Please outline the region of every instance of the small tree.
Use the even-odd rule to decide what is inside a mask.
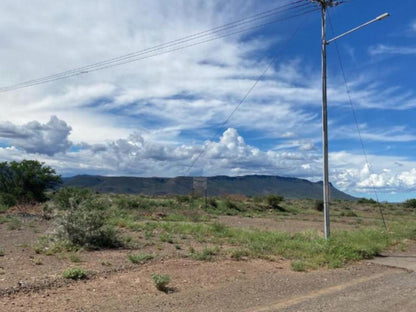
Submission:
[[[407,208],[416,208],[416,199],[409,199],[404,202],[404,206]]]
[[[280,210],[283,209],[279,206],[282,201],[284,200],[283,196],[273,195],[275,194],[271,194],[266,196],[266,201],[269,207],[273,209],[277,209]]]
[[[56,174],[55,170],[41,162],[34,160],[24,160],[20,162],[13,161],[11,162],[0,162],[0,198],[8,198],[8,205],[14,202],[19,203],[38,202],[42,202],[46,200],[45,191],[48,189],[53,188],[62,182],[60,176]]]

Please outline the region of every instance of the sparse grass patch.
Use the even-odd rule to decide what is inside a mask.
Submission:
[[[5,255],[5,250],[4,249],[0,247],[0,257],[6,256]]]
[[[148,254],[130,254],[129,253],[128,258],[132,263],[137,264],[142,264],[153,259],[154,259],[154,255]]]
[[[11,217],[7,225],[7,229],[10,230],[17,230],[21,229],[23,223],[22,222],[19,218],[15,217]]]
[[[230,257],[231,255],[231,258],[238,261],[243,260],[249,257],[250,256],[250,252],[248,250],[238,249],[233,249],[235,250],[231,250]]]
[[[196,252],[192,254],[192,258],[193,258],[196,260],[205,261],[209,261],[213,260],[214,256],[216,256],[219,252],[219,248],[217,247],[213,248],[205,248],[200,252]]]
[[[358,217],[358,216],[354,211],[350,210],[347,210],[342,212],[341,211],[340,216],[347,217]]]
[[[174,244],[174,240],[172,236],[169,234],[165,232],[164,232],[159,235],[159,240],[162,242],[166,242],[170,244]]]
[[[82,262],[80,255],[77,253],[71,252],[73,253],[69,253],[68,257],[71,262],[78,263]]]

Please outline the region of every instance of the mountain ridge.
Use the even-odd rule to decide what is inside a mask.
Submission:
[[[207,196],[218,196],[228,194],[239,194],[249,196],[258,196],[270,194],[282,195],[286,198],[322,199],[322,181],[318,182],[312,182],[308,180],[299,178],[265,175],[227,176],[226,175],[215,176],[207,177]],[[136,177],[114,176],[114,177],[94,175],[78,175],[73,177],[64,178],[63,186],[87,187],[101,193],[139,194],[146,195],[187,195],[192,193],[193,185],[193,177],[189,177],[181,176],[172,178],[162,177]],[[356,198],[335,188],[334,186],[330,185],[330,191],[331,199],[350,200],[356,200]]]

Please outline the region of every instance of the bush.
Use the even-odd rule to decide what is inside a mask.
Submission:
[[[169,275],[157,274],[152,274],[152,279],[157,289],[161,291],[167,291],[167,286],[171,280],[170,276]]]
[[[409,199],[404,202],[404,206],[407,208],[416,208],[416,199]]]
[[[231,200],[227,199],[226,201],[225,199],[225,207],[227,207],[227,209],[234,210],[240,210],[237,205],[233,202]]]
[[[19,203],[42,202],[46,200],[45,190],[55,187],[61,183],[61,179],[52,168],[43,165],[45,164],[34,160],[24,160],[20,162],[13,161],[11,162],[4,162],[0,163],[0,192],[3,204],[7,204],[11,205]]]
[[[362,204],[378,204],[376,203],[378,202],[373,199],[362,198],[358,199],[357,203]]]
[[[281,196],[270,194],[271,195],[266,196],[266,202],[268,206],[272,209],[278,210],[285,211],[285,209],[281,207],[280,208],[280,204],[283,200],[284,199],[283,196]]]
[[[305,272],[306,270],[306,263],[304,261],[300,260],[296,260],[296,261],[291,262],[291,268],[293,271],[300,272]]]
[[[15,196],[11,194],[5,193],[0,193],[0,205],[1,205],[5,207],[11,207],[15,205],[16,205],[17,202]]]
[[[314,209],[320,212],[323,212],[324,210],[324,204],[323,200],[316,200],[314,204]]]
[[[208,201],[208,205],[209,205],[214,208],[218,208],[218,204],[215,198],[209,198]]]
[[[66,210],[75,209],[82,203],[87,201],[91,201],[93,198],[93,194],[91,190],[87,188],[71,187],[63,187],[56,192],[53,196],[52,200],[59,210]]]
[[[117,206],[122,209],[137,209],[140,207],[140,203],[136,200],[127,196],[122,196],[124,197],[119,198],[117,202]]]
[[[90,248],[111,248],[118,247],[122,245],[117,233],[116,229],[108,224],[108,217],[103,210],[106,204],[95,199],[90,190],[71,188],[61,190],[54,196],[54,201],[60,208],[65,210],[61,215],[58,222],[60,226],[60,235],[73,244],[79,246],[84,246]]]
[[[69,279],[77,280],[86,279],[87,277],[87,275],[84,269],[76,267],[74,268],[70,268],[64,271],[62,274],[63,277]]]
[[[190,197],[186,195],[176,195],[176,201],[179,203],[189,203],[190,201]]]

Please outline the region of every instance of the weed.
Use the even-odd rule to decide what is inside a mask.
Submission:
[[[159,240],[162,242],[166,242],[172,244],[174,243],[174,240],[173,239],[169,234],[164,232],[159,235]]]
[[[110,266],[113,264],[109,261],[105,260],[104,259],[101,263],[102,266]]]
[[[77,267],[73,268],[69,268],[65,270],[62,274],[63,277],[67,279],[79,280],[88,278],[87,277],[87,275],[84,269]]]
[[[291,268],[293,271],[300,272],[305,272],[306,270],[306,265],[305,261],[301,260],[291,261]]]
[[[80,258],[79,254],[75,253],[70,253],[68,257],[70,261],[75,263],[79,263],[81,262],[81,258]]]
[[[204,261],[209,261],[213,260],[213,257],[219,253],[219,248],[217,247],[215,248],[205,248],[200,252],[198,252],[194,253],[192,257],[197,260]]]
[[[17,230],[21,229],[22,225],[22,221],[19,219],[15,217],[11,217],[13,218],[10,218],[7,225],[7,229],[10,230]]]
[[[142,264],[153,259],[154,257],[153,255],[147,254],[130,254],[129,253],[128,258],[132,263],[137,264]]]
[[[0,257],[6,256],[5,255],[5,250],[2,248],[0,248]]]
[[[189,203],[190,201],[190,197],[186,195],[177,195],[176,198],[175,198],[178,203]]]
[[[358,216],[355,212],[351,210],[346,210],[348,211],[344,211],[340,213],[340,216],[349,217],[358,217]]]
[[[152,279],[154,283],[155,286],[158,290],[166,292],[168,290],[167,285],[170,283],[171,279],[169,275],[159,274],[152,274]]]
[[[42,259],[43,258],[37,257],[36,257],[32,259],[33,264],[37,265],[41,265],[43,264]]]
[[[236,260],[239,261],[244,259],[250,256],[250,252],[246,250],[236,249],[231,251],[231,258]]]

